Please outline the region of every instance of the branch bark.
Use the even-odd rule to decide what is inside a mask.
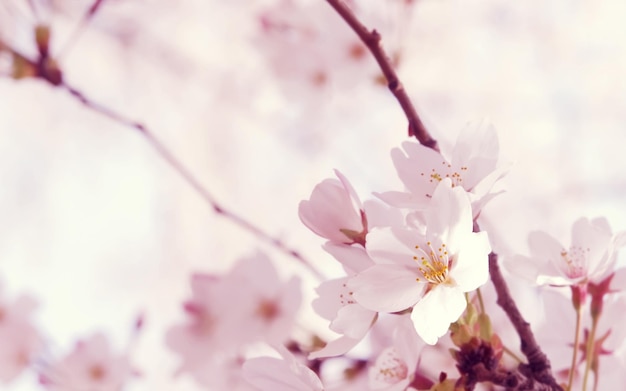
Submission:
[[[512,297],[499,267],[497,254],[493,253],[489,253],[489,270],[491,279],[497,293],[497,304],[502,308],[509,318],[517,332],[521,341],[521,350],[528,360],[528,364],[520,364],[519,371],[525,376],[536,380],[540,383],[549,387],[546,389],[557,391],[562,391],[561,387],[556,381],[552,374],[550,362],[547,356],[541,350],[533,334],[529,323],[525,321]],[[531,388],[535,390],[545,389],[543,388]]]
[[[368,30],[358,19],[346,4],[341,0],[326,0],[336,11],[359,37],[373,55],[387,81],[388,88],[398,101],[408,120],[408,128],[409,136],[414,136],[421,144],[434,150],[439,151],[438,143],[428,132],[416,111],[415,107],[406,92],[393,67],[392,62],[384,50],[381,44],[381,35],[375,30]]]

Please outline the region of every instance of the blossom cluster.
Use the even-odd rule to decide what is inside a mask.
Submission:
[[[327,240],[322,248],[342,265],[345,275],[322,282],[317,289],[318,297],[312,304],[316,312],[329,322],[329,329],[336,334],[321,347],[276,348],[283,358],[252,358],[245,363],[244,377],[259,390],[287,389],[302,390],[337,389],[405,390],[465,390],[513,383],[499,383],[482,372],[510,371],[525,361],[520,350],[520,337],[511,331],[511,325],[495,305],[496,293],[488,284],[491,245],[488,233],[479,231],[481,210],[499,193],[494,186],[506,173],[506,166],[499,162],[497,135],[492,125],[478,124],[463,128],[451,153],[447,155],[408,141],[390,153],[405,190],[374,193],[377,198],[363,202],[346,177],[336,170],[336,178],[324,180],[315,187],[309,199],[300,203],[299,212],[301,220],[311,231]],[[571,246],[567,250],[546,232],[533,232],[528,236],[531,256],[515,255],[503,257],[506,268],[535,286],[548,286],[542,296],[543,319],[535,330],[541,346],[552,360],[556,380],[564,390],[586,389],[593,375],[595,387],[622,382],[625,361],[622,329],[614,327],[615,314],[623,313],[626,297],[619,294],[626,269],[616,269],[617,254],[625,239],[625,233],[613,234],[605,218],[581,218],[574,223]],[[328,374],[339,358],[348,359],[339,383]],[[563,287],[570,288],[572,306],[568,306]],[[364,345],[369,347],[367,358],[358,355]]]
[[[171,376],[181,376],[207,390],[266,391],[374,390],[395,391],[460,391],[506,389],[607,390],[626,383],[626,331],[619,322],[626,311],[626,268],[619,268],[619,251],[626,243],[626,232],[613,232],[606,217],[580,217],[573,223],[570,243],[565,244],[545,231],[533,231],[528,236],[528,254],[495,254],[499,236],[484,220],[486,208],[503,191],[501,179],[508,174],[508,165],[502,162],[496,129],[488,123],[476,123],[462,129],[453,147],[442,151],[409,140],[389,153],[402,188],[377,191],[364,200],[341,170],[314,186],[309,198],[300,202],[298,212],[301,223],[324,241],[322,248],[329,256],[307,265],[315,271],[318,263],[337,262],[339,273],[317,280],[313,298],[302,276],[290,274],[260,250],[240,259],[226,273],[193,273],[189,280],[189,297],[181,304],[180,319],[159,334],[163,345],[177,362]],[[102,331],[77,339],[72,347],[56,346],[36,321],[37,302],[26,295],[13,299],[0,290],[0,385],[7,388],[27,373],[36,378],[39,388],[55,391],[118,391],[131,387],[144,374],[133,358],[134,340],[143,329],[143,317],[136,322],[128,345],[120,349]],[[315,22],[327,18],[332,10],[290,0],[280,0],[257,15],[259,33],[253,40],[265,57],[286,96],[296,95],[304,84],[317,104],[325,100],[328,86],[346,87],[364,79],[380,87],[386,83],[367,57],[368,44],[340,24],[321,26]],[[0,51],[9,55],[14,79],[38,78],[57,86],[63,85],[61,69],[49,50],[51,29],[38,25],[35,35],[39,60],[29,60],[0,41]],[[143,125],[128,121],[189,181],[189,175]],[[215,203],[192,177],[191,182],[215,210],[258,234],[259,230]],[[511,297],[531,305],[536,316],[526,323]],[[360,2],[344,1],[349,12],[365,12]],[[72,95],[88,106],[88,98],[70,88]],[[498,260],[504,269],[508,286],[501,282]],[[406,11],[414,2],[409,0],[397,0]],[[389,66],[397,64],[401,55],[393,53]],[[287,251],[293,259],[304,260],[297,251]],[[271,244],[285,251],[281,241],[276,238]],[[296,49],[308,55],[291,56]],[[108,117],[121,118],[103,108]]]
[[[346,176],[336,169],[336,177],[323,180],[299,206],[300,221],[314,233],[327,241],[321,247],[342,266],[343,273],[319,282],[311,307],[329,328],[323,333],[302,324],[301,308],[307,304],[300,277],[283,277],[270,258],[260,252],[241,259],[225,274],[194,273],[190,278],[191,296],[183,305],[184,319],[168,329],[163,342],[180,361],[175,374],[191,377],[198,385],[215,390],[445,390],[489,389],[490,385],[502,385],[488,376],[503,370],[509,373],[525,361],[519,338],[502,312],[495,304],[498,294],[488,282],[493,243],[488,231],[480,231],[481,211],[499,193],[498,182],[507,172],[499,157],[497,135],[491,124],[466,125],[449,155],[409,141],[390,153],[404,190],[373,193],[374,197],[363,202]],[[616,267],[619,249],[626,243],[626,232],[614,234],[605,218],[580,218],[574,224],[569,248],[543,231],[529,233],[530,255],[502,256],[503,264],[512,276],[518,276],[537,289],[544,286],[539,304],[544,318],[533,331],[551,360],[555,377],[566,390],[584,389],[593,382],[598,390],[623,381],[625,332],[615,324],[615,315],[626,311],[626,295],[621,294],[626,269]],[[43,387],[52,390],[118,390],[141,373],[131,362],[130,351],[115,353],[103,333],[78,341],[74,349],[62,358],[51,359],[44,336],[37,329],[31,315],[36,306],[32,299],[24,297],[0,305],[0,381],[8,385],[25,369],[34,369]]]

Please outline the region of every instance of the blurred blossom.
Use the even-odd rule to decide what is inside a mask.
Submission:
[[[82,390],[105,391],[115,391],[122,390],[135,373],[126,354],[113,352],[106,337],[101,334],[96,334],[88,338],[77,342],[72,352],[60,360],[46,365],[41,376],[41,383],[48,389],[54,391],[71,391]]]
[[[0,291],[0,335],[0,383],[8,384],[17,378],[25,369],[32,365],[34,360],[43,347],[43,342],[38,331],[33,323],[32,314],[37,305],[33,299],[27,296],[19,296],[16,300],[10,301],[4,296],[4,292]]]

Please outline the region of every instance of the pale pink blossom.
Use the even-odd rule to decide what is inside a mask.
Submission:
[[[21,374],[23,370],[29,366],[42,347],[42,341],[39,333],[33,324],[32,313],[37,306],[34,300],[27,296],[21,296],[12,302],[2,299],[0,302],[0,384],[6,384],[12,381]]]
[[[492,124],[479,124],[467,125],[460,133],[452,152],[448,158],[441,154],[416,142],[407,141],[402,144],[403,149],[397,148],[392,150],[391,155],[399,177],[405,186],[406,191],[402,192],[393,191],[382,193],[376,195],[389,204],[397,207],[408,208],[419,211],[425,209],[429,204],[436,188],[441,181],[447,178],[451,181],[453,187],[461,187],[467,191],[472,205],[473,216],[477,217],[485,204],[497,194],[492,192],[492,188],[496,181],[504,175],[505,170],[498,168],[499,150],[497,134]]]
[[[121,391],[123,387],[134,374],[133,369],[126,354],[113,352],[106,337],[101,334],[96,334],[86,339],[78,342],[75,346],[74,350],[58,362],[54,363],[45,368],[41,376],[42,384],[52,391],[74,391],[79,390],[102,391]]]
[[[219,351],[229,352],[237,349],[239,345],[237,340],[232,338],[225,327],[224,318],[227,314],[228,304],[223,295],[227,288],[219,277],[202,274],[194,274],[191,278],[191,289],[192,297],[184,303],[183,307],[187,317],[186,322],[171,327],[167,332],[165,339],[167,346],[180,356],[181,362],[178,372],[186,372],[193,375],[202,372],[202,363],[208,361]]]
[[[530,251],[530,257],[519,255],[512,257],[505,263],[508,269],[514,273],[540,285],[550,285],[565,286],[583,284],[590,282],[598,283],[614,271],[616,261],[617,251],[623,244],[623,234],[614,235],[606,219],[598,218],[590,220],[586,218],[581,218],[573,223],[571,245],[567,249],[550,235],[542,231],[534,231],[529,234],[528,242]]]
[[[253,256],[241,259],[234,267],[226,279],[226,286],[228,290],[221,299],[229,304],[227,326],[230,335],[242,342],[249,343],[262,341],[274,345],[286,342],[290,337],[302,299],[299,277],[293,277],[284,282],[278,275],[276,269],[268,257],[260,252]]]
[[[330,342],[323,348],[310,354],[309,359],[324,357],[337,356],[345,353],[354,347],[363,339],[374,322],[378,313],[365,308],[352,298],[352,293],[347,286],[348,277],[338,279],[330,280],[322,283],[317,289],[319,296],[313,303],[313,307],[317,313],[326,319],[331,320],[329,328],[333,331],[342,335],[339,338]]]
[[[240,355],[230,356],[222,353],[214,355],[209,359],[199,362],[196,370],[194,373],[194,380],[208,390],[225,391],[249,391],[256,390],[244,379],[242,366],[245,360]]]
[[[372,85],[376,86],[379,72],[374,63],[370,61],[368,49],[354,33],[348,29],[337,19],[333,9],[326,4],[315,2],[305,2],[290,0],[279,0],[259,14],[259,32],[255,34],[254,44],[265,57],[273,72],[279,76],[276,80],[288,96],[306,97],[316,93],[318,98],[333,87],[352,88],[369,79]],[[377,19],[378,29],[384,21],[389,26],[388,19],[381,17],[380,12],[372,11],[370,17]],[[358,1],[347,1],[350,7],[356,9]]]
[[[459,187],[452,187],[450,179],[445,179],[436,188],[429,206],[425,211],[426,228],[424,233],[409,227],[396,227],[376,229],[369,234],[367,251],[377,264],[360,273],[349,281],[348,287],[354,292],[353,297],[366,308],[380,312],[397,312],[413,307],[412,316],[417,333],[429,344],[435,344],[438,338],[445,334],[450,324],[458,319],[466,307],[464,293],[474,290],[484,284],[488,278],[488,255],[490,247],[486,232],[474,233],[470,202],[464,190]]]
[[[354,246],[343,244],[335,244],[331,242],[327,242],[321,247],[331,255],[338,261],[339,261],[348,275],[353,275],[358,272],[362,271],[374,264],[374,262],[363,247],[359,246]]]
[[[270,260],[262,253],[238,261],[230,272],[223,276],[215,276],[196,274],[191,279],[192,298],[183,305],[188,317],[187,322],[171,327],[166,336],[166,344],[181,357],[181,364],[178,372],[191,374],[199,383],[206,384],[206,366],[223,361],[223,357],[235,357],[246,347],[253,343],[266,342],[273,344],[282,343],[289,339],[301,301],[300,280],[294,277],[286,282],[281,280]]]
[[[338,179],[325,179],[314,188],[309,200],[301,201],[299,207],[299,216],[303,223],[315,233],[336,244],[347,243],[345,244],[357,243],[364,244],[367,231],[367,219],[360,200],[354,189],[346,178],[339,171],[335,170]]]
[[[297,360],[288,350],[281,346],[278,349],[283,359],[268,357],[260,357],[247,360],[243,365],[243,374],[245,379],[256,389],[262,391],[323,391],[324,387],[319,377],[309,368]]]
[[[623,326],[623,317],[626,312],[626,297],[622,295],[612,295],[605,298],[604,309],[598,321],[592,358],[598,365],[597,387],[593,387],[596,380],[594,374],[589,375],[589,383],[587,389],[608,390],[615,389],[616,384],[626,384],[626,343],[626,330]],[[575,332],[575,312],[570,303],[570,299],[566,296],[554,291],[546,291],[542,293],[544,320],[535,329],[535,335],[543,351],[549,356],[553,371],[558,381],[567,382],[573,353]],[[587,341],[591,325],[589,317],[583,316],[578,358],[575,369],[573,390],[581,390],[587,357],[586,350]],[[583,313],[587,312],[588,306],[583,306]]]
[[[418,360],[421,349],[424,346],[417,336],[410,317],[405,315],[401,317],[397,327],[393,333],[393,344],[385,349],[379,354],[374,363],[369,369],[370,390],[398,391],[402,391],[406,389],[413,380],[417,369]]]

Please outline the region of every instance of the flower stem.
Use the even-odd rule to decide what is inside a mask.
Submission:
[[[580,338],[580,333],[582,314],[582,310],[580,306],[576,310],[576,317],[575,334],[574,347],[572,357],[572,361],[569,373],[568,383],[567,390],[571,390],[577,359],[579,342]]]
[[[477,288],[476,292],[480,307],[481,313],[486,313],[483,298],[480,289],[481,288]]]
[[[588,338],[586,350],[586,363],[583,381],[583,391],[587,391],[588,376],[591,368],[591,364],[593,360],[593,356],[592,358],[596,330],[598,321],[598,317],[593,317],[591,330]]]

